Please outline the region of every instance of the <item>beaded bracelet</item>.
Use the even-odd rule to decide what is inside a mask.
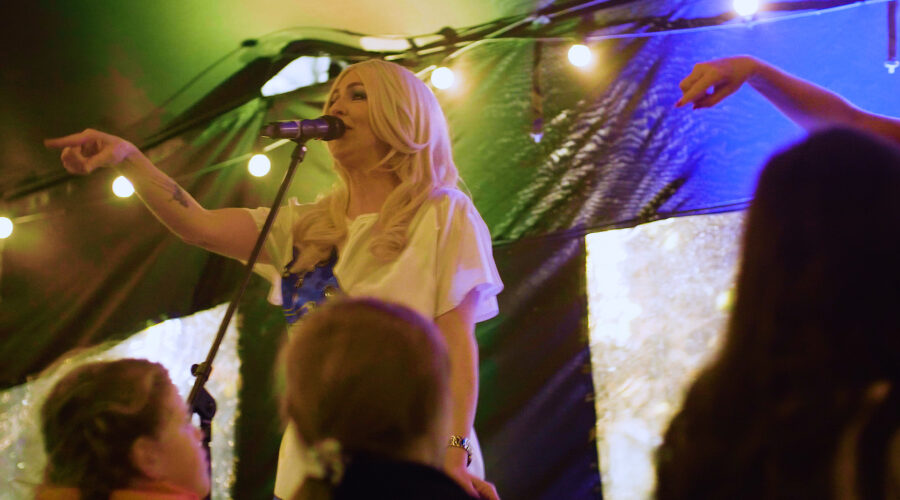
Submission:
[[[451,435],[449,438],[448,447],[455,447],[460,448],[465,450],[467,454],[467,467],[471,464],[472,460],[472,454],[470,448],[470,440],[464,437],[456,435]]]

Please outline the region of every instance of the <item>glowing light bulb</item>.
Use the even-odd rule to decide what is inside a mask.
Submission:
[[[439,67],[432,72],[431,77],[431,82],[434,87],[444,90],[450,88],[455,83],[455,76],[452,70],[446,67]]]
[[[757,13],[759,9],[760,5],[760,0],[733,0],[733,7],[737,14],[744,17],[748,17],[753,15]]]
[[[590,64],[592,60],[592,54],[589,48],[582,44],[575,44],[568,50],[568,58],[570,63],[578,67],[584,67]]]
[[[121,198],[126,198],[131,196],[134,192],[134,188],[130,181],[123,176],[118,176],[113,182],[112,189],[115,195]]]
[[[265,176],[270,170],[271,164],[269,158],[264,154],[255,154],[250,159],[248,163],[248,169],[251,175],[258,177]]]
[[[12,220],[6,217],[0,217],[0,239],[6,239],[12,234],[14,226]]]

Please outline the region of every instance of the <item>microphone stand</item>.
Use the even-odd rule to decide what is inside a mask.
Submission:
[[[216,410],[216,404],[214,399],[204,387],[212,370],[212,364],[225,334],[231,319],[248,285],[253,272],[253,267],[258,258],[263,245],[282,203],[283,198],[298,165],[304,158],[307,151],[305,138],[293,139],[297,144],[291,155],[291,162],[287,171],[246,265],[244,279],[227,309],[214,340],[205,360],[201,363],[192,365],[191,372],[196,378],[195,382],[187,399],[187,404],[191,411],[199,415],[201,423],[201,429],[204,435],[203,443],[208,457],[208,473],[211,479],[212,458],[210,452],[211,430],[211,423]],[[211,492],[206,498],[210,498]]]

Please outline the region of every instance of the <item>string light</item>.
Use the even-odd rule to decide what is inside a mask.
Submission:
[[[452,87],[455,82],[455,76],[452,70],[446,67],[439,67],[432,72],[431,77],[431,82],[433,86],[439,89],[444,90]]]
[[[6,239],[12,234],[14,226],[12,220],[6,217],[0,217],[0,239]]]
[[[578,67],[585,67],[589,65],[593,58],[591,51],[586,45],[580,44],[575,44],[568,50],[568,58],[571,64]]]
[[[733,7],[737,14],[743,17],[747,17],[752,16],[758,12],[760,4],[759,0],[733,0]]]
[[[129,197],[134,194],[134,188],[132,184],[128,179],[123,176],[119,176],[112,182],[112,189],[115,195],[121,198],[125,198]]]
[[[264,154],[254,154],[250,159],[248,163],[248,170],[250,174],[256,177],[261,177],[266,175],[270,171],[271,163],[268,157]]]

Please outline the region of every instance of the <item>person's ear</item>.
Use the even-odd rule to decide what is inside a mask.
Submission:
[[[131,461],[133,466],[147,478],[156,479],[160,478],[160,466],[162,458],[159,453],[155,442],[150,438],[146,436],[141,436],[136,439],[132,445],[130,452]]]

